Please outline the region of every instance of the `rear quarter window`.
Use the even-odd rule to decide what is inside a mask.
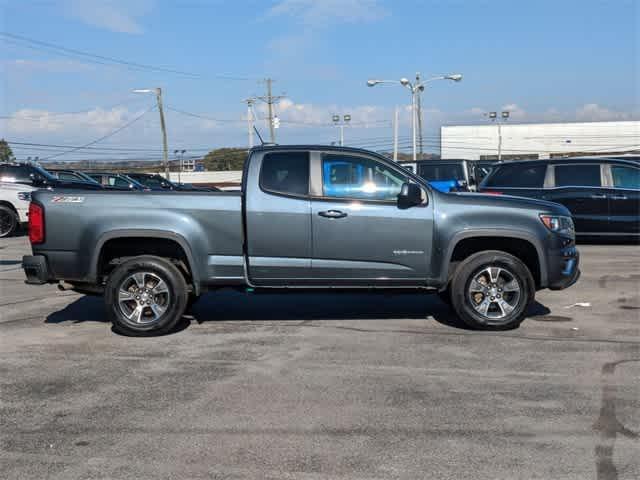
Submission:
[[[485,179],[484,187],[528,188],[543,188],[547,165],[542,164],[532,165],[519,164],[517,165],[510,165],[506,164],[495,168],[492,174]]]
[[[262,189],[269,192],[300,196],[307,196],[309,193],[309,152],[275,152],[264,155],[261,166],[259,182]]]
[[[640,169],[628,166],[616,165],[611,165],[611,171],[614,188],[633,189],[640,189]]]

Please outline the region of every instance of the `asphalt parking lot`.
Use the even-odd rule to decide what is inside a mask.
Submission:
[[[129,338],[113,334],[103,315],[101,299],[60,291],[54,286],[30,287],[22,283],[21,257],[29,248],[25,237],[0,240],[0,478],[5,479],[245,479],[589,479],[608,480],[640,478],[640,248],[632,245],[582,245],[582,279],[573,289],[557,292],[542,291],[523,326],[510,332],[472,332],[460,327],[436,296],[413,294],[325,294],[253,295],[223,291],[206,295],[176,333],[158,338]]]

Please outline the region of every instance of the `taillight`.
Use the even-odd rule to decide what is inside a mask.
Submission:
[[[44,242],[45,236],[44,213],[42,206],[33,202],[29,204],[28,219],[28,225],[29,239],[31,244],[40,244]]]
[[[503,192],[499,191],[489,190],[484,190],[480,193],[482,193],[490,195],[503,195]]]

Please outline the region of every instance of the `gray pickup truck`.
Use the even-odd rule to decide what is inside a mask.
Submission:
[[[28,284],[60,282],[62,286],[84,293],[103,294],[109,316],[117,331],[131,335],[154,335],[171,331],[186,309],[205,291],[226,287],[257,289],[415,289],[439,293],[465,323],[477,329],[507,329],[519,325],[539,288],[563,289],[577,281],[579,259],[570,212],[559,204],[516,197],[438,192],[419,177],[379,154],[358,149],[320,146],[265,146],[252,149],[245,164],[241,192],[201,192],[35,191],[28,216],[33,255],[22,258]]]

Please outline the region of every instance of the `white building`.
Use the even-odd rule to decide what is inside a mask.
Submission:
[[[507,122],[491,123],[484,125],[460,126],[441,126],[441,155],[442,159],[463,158],[474,160],[487,159],[497,159],[500,148],[502,159],[525,158],[533,159],[537,158],[544,159],[564,156],[617,154],[626,153],[640,153],[640,121],[627,121],[559,123],[515,124]]]

